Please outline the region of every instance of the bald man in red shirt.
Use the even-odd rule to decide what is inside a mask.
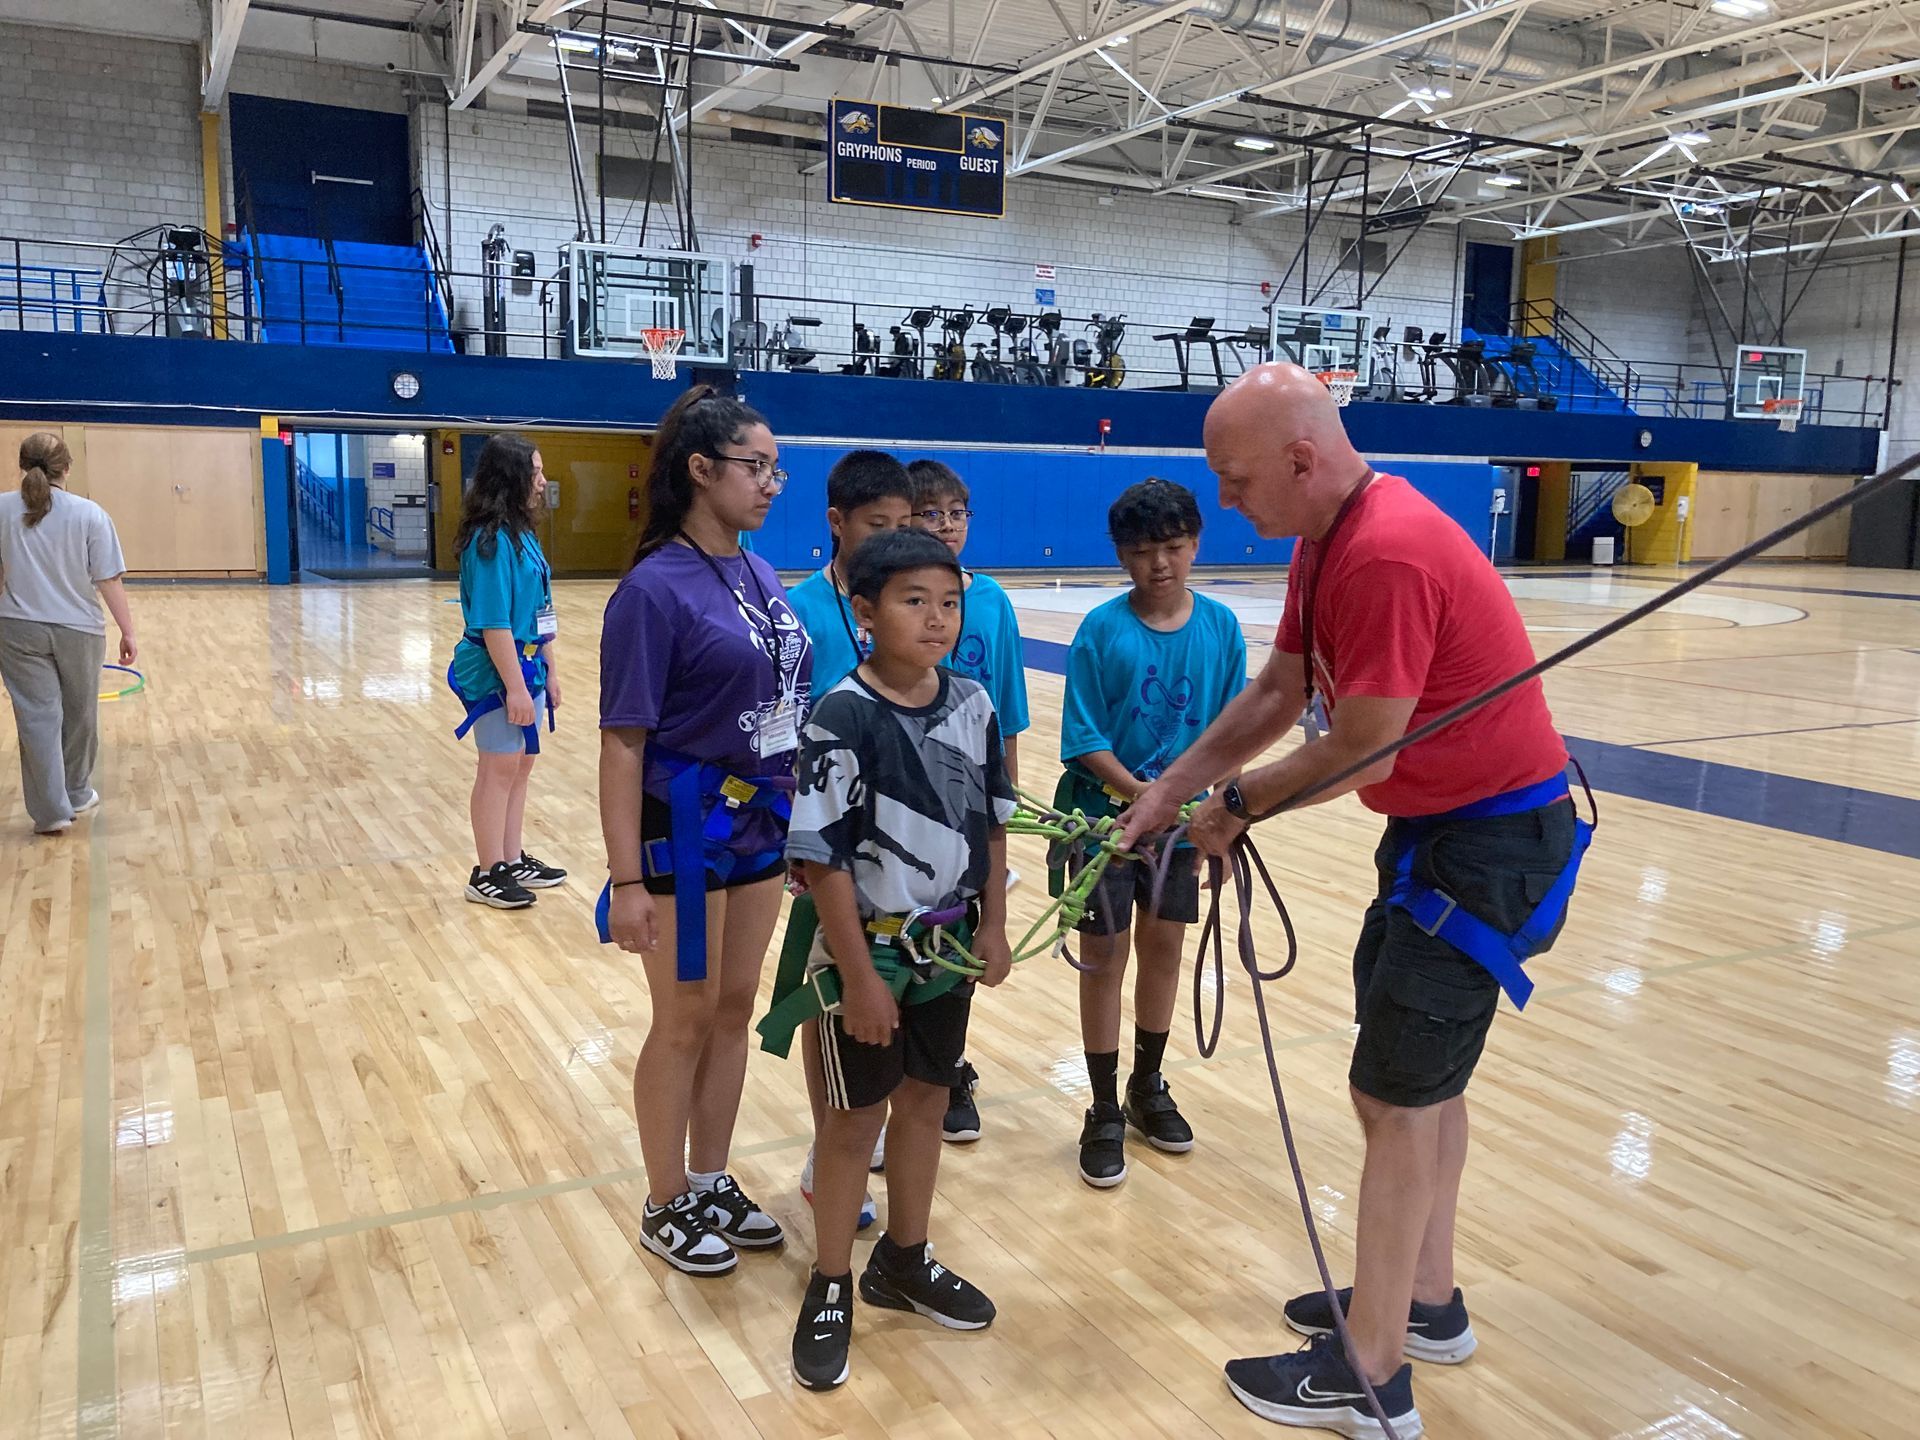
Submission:
[[[1342,1293],[1357,1361],[1402,1440],[1421,1433],[1405,1356],[1441,1363],[1464,1362],[1477,1344],[1453,1272],[1454,1221],[1469,1137],[1465,1093],[1503,989],[1520,1005],[1532,988],[1521,963],[1557,936],[1585,838],[1565,784],[1566,753],[1537,680],[1312,799],[1316,804],[1350,792],[1388,821],[1376,857],[1379,883],[1353,956],[1358,1032],[1348,1081],[1366,1137],[1353,1289]],[[1534,653],[1510,593],[1472,537],[1402,478],[1376,472],[1350,443],[1331,395],[1311,373],[1287,363],[1252,369],[1214,402],[1204,438],[1223,504],[1241,511],[1264,538],[1299,536],[1274,655],[1255,681],[1123,817],[1123,840],[1171,827],[1183,800],[1224,780],[1300,722],[1315,694],[1324,699],[1330,728],[1275,763],[1238,776],[1195,811],[1189,835],[1201,850],[1222,855],[1255,817],[1345,770],[1443,712],[1533,664]],[[1298,1353],[1230,1361],[1227,1382],[1249,1410],[1283,1424],[1380,1435],[1323,1293],[1315,1290],[1284,1307],[1289,1326],[1316,1339]]]

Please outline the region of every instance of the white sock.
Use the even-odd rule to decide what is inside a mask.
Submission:
[[[707,1172],[694,1172],[690,1170],[686,1173],[691,1191],[702,1193],[712,1190],[717,1182],[723,1175],[725,1171]]]

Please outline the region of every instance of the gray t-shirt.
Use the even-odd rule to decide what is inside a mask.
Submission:
[[[104,635],[106,627],[95,585],[123,574],[127,567],[117,535],[108,514],[91,500],[55,488],[50,512],[30,529],[26,524],[24,503],[18,491],[0,494],[0,618],[35,621]]]
[[[920,909],[941,910],[977,896],[987,880],[989,831],[1006,824],[1016,805],[991,699],[977,682],[942,670],[935,701],[918,709],[896,705],[868,687],[855,672],[815,704],[804,729],[787,856],[852,873],[862,919],[906,915]]]

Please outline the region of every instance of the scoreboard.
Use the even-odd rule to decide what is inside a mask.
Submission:
[[[1005,214],[1006,128],[1004,120],[984,116],[913,109],[858,100],[834,99],[828,112],[828,195],[832,202],[998,218]]]

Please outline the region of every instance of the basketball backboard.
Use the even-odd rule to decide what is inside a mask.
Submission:
[[[585,357],[637,359],[647,356],[641,332],[650,328],[683,329],[685,337],[678,364],[722,366],[730,363],[729,335],[733,301],[732,263],[724,258],[674,250],[628,250],[578,241],[562,247],[567,334],[572,354]]]
[[[1754,346],[1746,345],[1737,349],[1733,393],[1733,418],[1776,420],[1778,415],[1764,408],[1768,400],[1794,400],[1803,398],[1807,353],[1804,348]]]
[[[1371,316],[1359,311],[1275,304],[1270,307],[1270,353],[1275,360],[1290,360],[1312,371],[1349,370],[1357,372],[1357,385],[1363,389],[1370,381],[1371,351],[1368,341],[1372,327]]]

